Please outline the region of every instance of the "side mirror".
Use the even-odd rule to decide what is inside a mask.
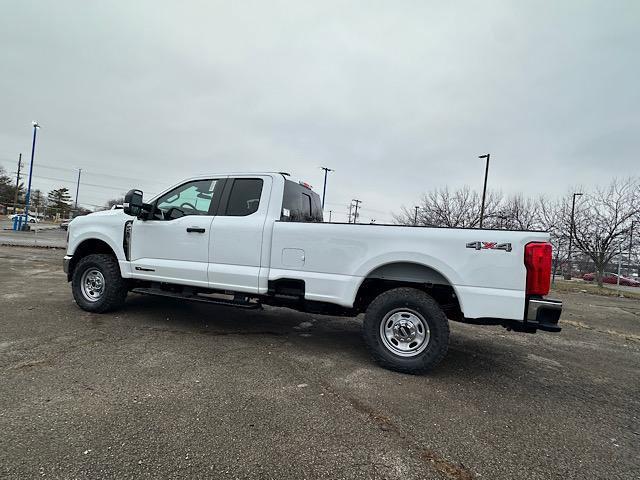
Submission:
[[[134,189],[127,192],[124,198],[123,209],[125,214],[133,216],[138,217],[140,216],[143,210],[143,191]]]

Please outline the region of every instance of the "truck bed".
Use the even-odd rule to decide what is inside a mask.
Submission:
[[[305,280],[305,299],[334,303],[346,307],[352,307],[359,287],[366,278],[379,278],[392,279],[396,276],[414,275],[417,280],[428,278],[428,283],[449,285],[454,289],[464,316],[470,319],[482,318],[517,319],[524,316],[526,269],[524,263],[524,247],[527,243],[548,241],[549,235],[543,232],[416,227],[385,225],[279,222],[273,226],[269,280],[285,278]],[[495,248],[500,245],[510,245],[510,251]]]

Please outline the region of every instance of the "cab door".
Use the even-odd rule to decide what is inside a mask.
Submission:
[[[259,282],[263,241],[263,236],[271,192],[272,178],[268,176],[248,176],[229,178],[224,189],[218,213],[213,221],[210,241],[209,279],[211,288],[252,293],[259,293]]]
[[[161,196],[153,203],[154,209],[152,218],[147,220],[135,219],[132,224],[131,243],[131,252],[132,276],[136,278],[171,283],[208,287],[209,240],[211,233],[211,227],[224,183],[224,178],[210,178],[188,181]]]

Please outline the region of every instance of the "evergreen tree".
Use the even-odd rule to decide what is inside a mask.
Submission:
[[[67,188],[63,187],[58,189],[53,190],[48,193],[48,198],[49,206],[54,214],[58,214],[62,217],[67,217],[71,209],[71,197]]]
[[[9,176],[4,168],[0,166],[0,203],[7,205],[12,205],[14,200],[15,188],[15,179],[13,179]],[[22,184],[20,184],[19,189],[22,190]]]

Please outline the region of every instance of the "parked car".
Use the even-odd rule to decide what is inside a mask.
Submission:
[[[130,190],[121,209],[106,210],[75,218],[69,226],[68,248],[62,264],[78,307],[99,314],[122,307],[129,291],[244,308],[260,308],[261,304],[284,307],[316,314],[354,316],[364,313],[363,338],[377,364],[406,373],[423,373],[443,360],[449,345],[449,321],[500,326],[522,332],[558,332],[562,301],[547,298],[551,276],[552,250],[547,232],[415,227],[394,225],[324,223],[320,198],[307,184],[290,180],[286,174],[265,172],[249,174],[224,174],[199,176],[179,182],[145,203],[141,190]]]
[[[68,230],[69,225],[71,221],[72,220],[65,220],[61,222],[59,226],[60,226],[60,228],[66,231],[67,230]]]
[[[628,277],[620,276],[619,284],[622,286],[640,287],[640,281]],[[618,275],[614,273],[608,272],[604,272],[602,279],[603,283],[612,284],[618,284]],[[593,273],[588,273],[583,276],[583,280],[591,282],[595,280],[597,274]]]
[[[35,223],[39,222],[39,219],[30,215],[27,216],[27,221],[30,223]],[[9,216],[8,218],[13,221],[15,217],[22,217],[24,222],[25,215],[24,213],[22,214],[14,214]]]

